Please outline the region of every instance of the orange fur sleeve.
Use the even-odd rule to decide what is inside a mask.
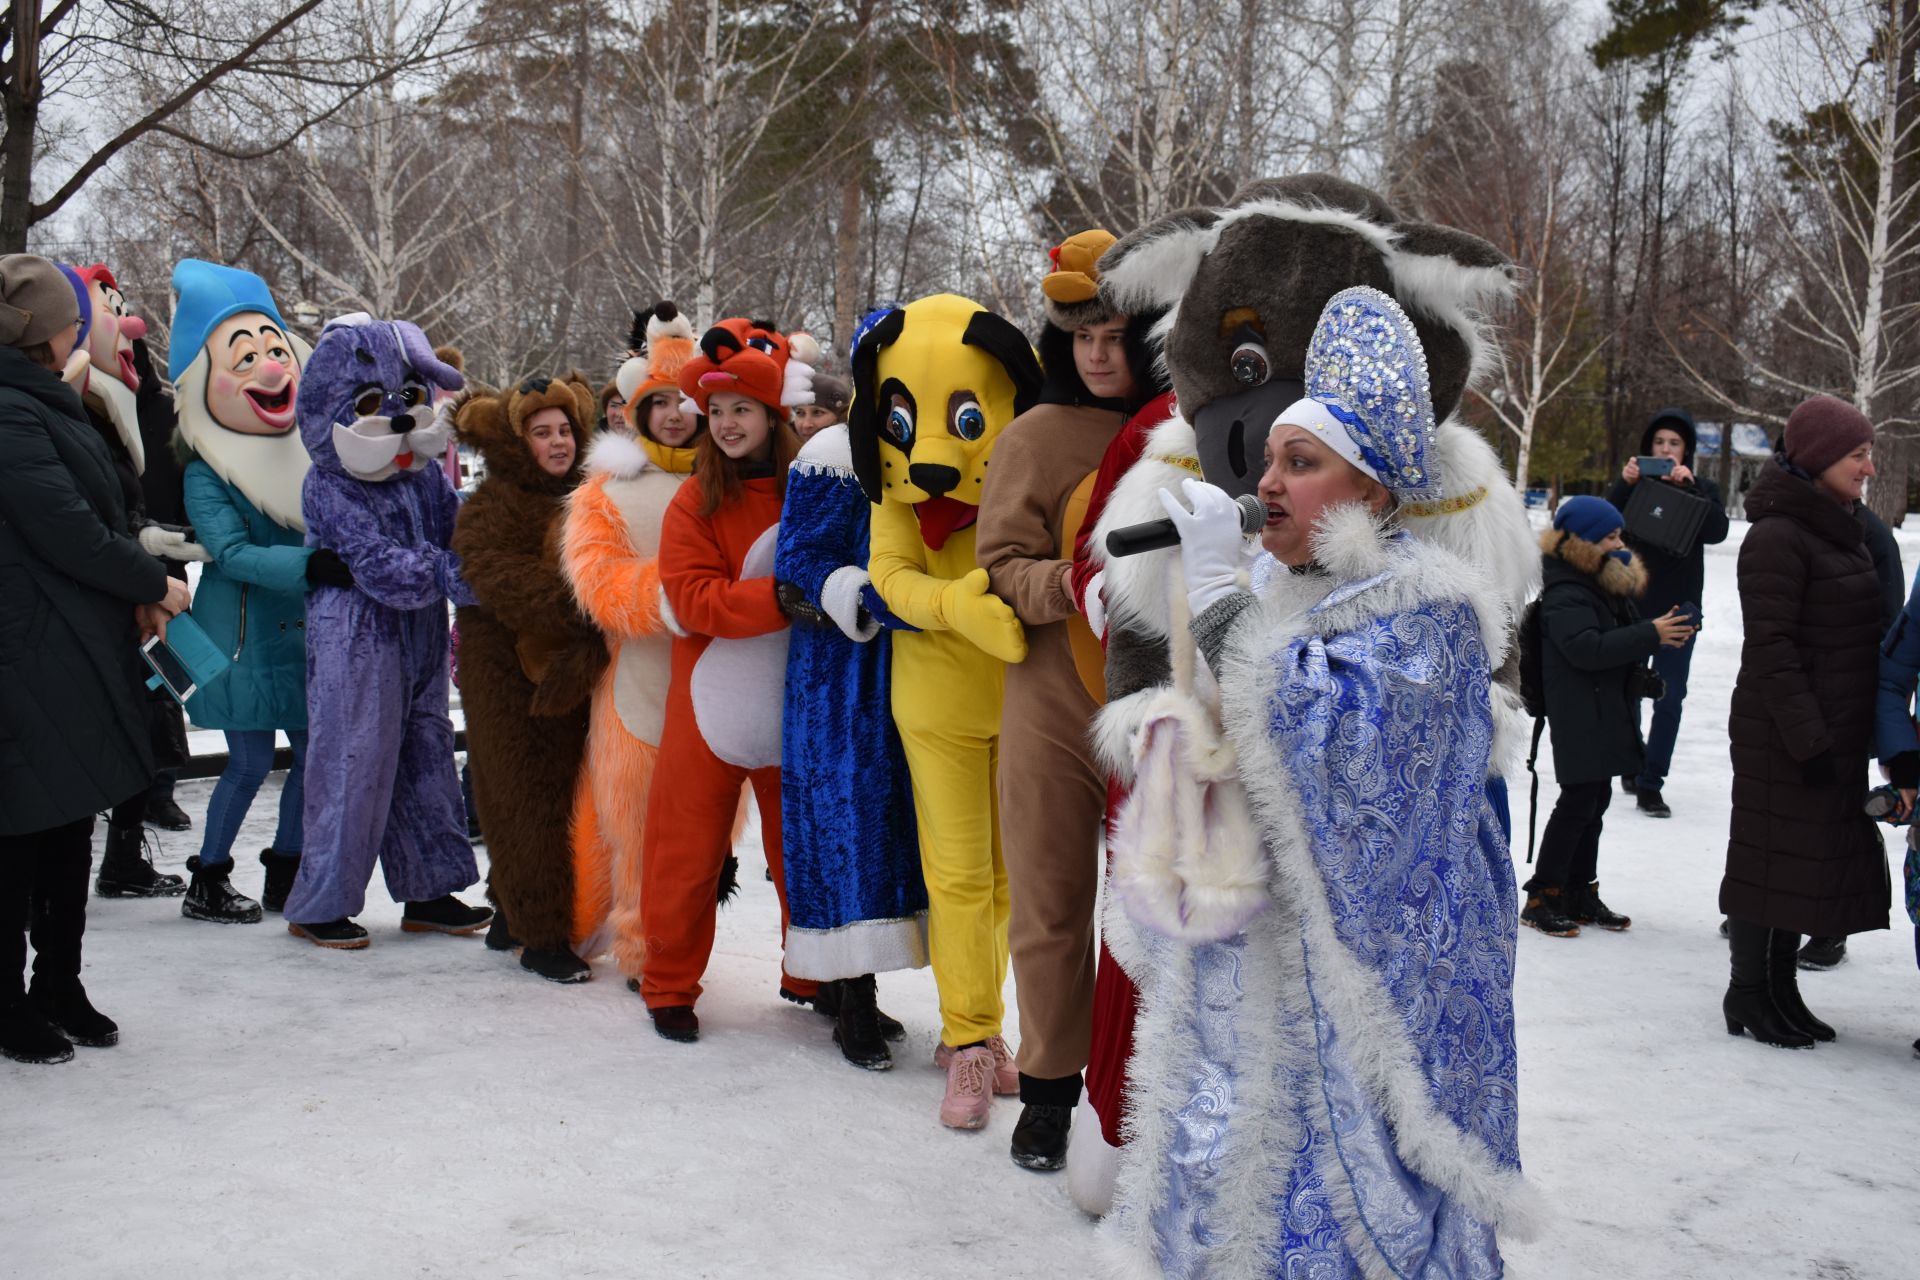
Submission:
[[[608,636],[618,639],[634,639],[664,630],[659,610],[660,582],[658,559],[635,554],[623,515],[604,489],[605,476],[595,476],[571,494],[562,535],[561,566],[581,607]]]

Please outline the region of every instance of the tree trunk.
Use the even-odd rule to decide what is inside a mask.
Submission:
[[[11,55],[4,92],[4,134],[0,136],[0,252],[13,253],[25,252],[32,219],[32,167],[42,91],[39,36],[40,0],[14,0],[12,10]]]

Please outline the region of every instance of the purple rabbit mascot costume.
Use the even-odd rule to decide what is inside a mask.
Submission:
[[[461,373],[437,359],[419,327],[356,314],[329,324],[308,362],[296,402],[298,426],[313,464],[302,493],[308,545],[333,549],[345,562],[356,585],[313,589],[307,607],[307,689],[310,729],[305,801],[306,850],[284,914],[293,930],[327,946],[365,946],[365,933],[345,919],[361,911],[376,857],[392,898],[406,904],[431,903],[479,879],[454,763],[454,736],[449,714],[449,602],[474,604],[449,545],[459,501],[438,461],[451,435],[451,419],[433,412],[434,392],[462,387]],[[346,928],[346,940],[302,927],[327,922]]]

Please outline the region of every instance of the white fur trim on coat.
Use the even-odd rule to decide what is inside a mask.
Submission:
[[[821,608],[849,640],[863,643],[874,638],[881,629],[879,622],[869,616],[864,626],[859,620],[862,589],[871,581],[868,569],[855,565],[843,565],[830,573],[824,583],[820,595]]]
[[[1179,494],[1181,482],[1198,474],[1174,459],[1190,460],[1196,456],[1197,442],[1193,427],[1178,413],[1152,428],[1143,456],[1116,483],[1090,540],[1090,558],[1105,571],[1104,607],[1108,626],[1123,626],[1155,636],[1167,635],[1169,596],[1165,585],[1180,576],[1178,547],[1125,557],[1108,557],[1105,548],[1107,535],[1117,529],[1166,517],[1158,496],[1163,489]]]
[[[1106,571],[1102,568],[1088,580],[1080,602],[1081,608],[1090,629],[1096,637],[1104,637],[1106,630],[1106,611],[1103,597]]]
[[[1067,1172],[1069,1195],[1082,1211],[1095,1218],[1103,1217],[1111,1208],[1116,1177],[1118,1172],[1120,1149],[1107,1143],[1099,1115],[1088,1098],[1083,1095],[1076,1108],[1069,1134]]]
[[[836,423],[822,428],[807,440],[789,469],[810,472],[827,471],[852,476],[853,472],[849,428],[846,423]]]

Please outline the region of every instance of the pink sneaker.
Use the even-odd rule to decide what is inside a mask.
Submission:
[[[977,1046],[952,1054],[947,1067],[947,1085],[940,1108],[940,1119],[945,1126],[960,1129],[978,1129],[986,1125],[992,1100],[993,1055],[986,1046]]]
[[[993,1093],[1002,1096],[1016,1096],[1019,1091],[1019,1077],[1012,1052],[1002,1036],[996,1035],[985,1041],[985,1047],[991,1050],[994,1060]],[[934,1055],[934,1065],[943,1070],[947,1069],[956,1051],[942,1042],[937,1045]]]

